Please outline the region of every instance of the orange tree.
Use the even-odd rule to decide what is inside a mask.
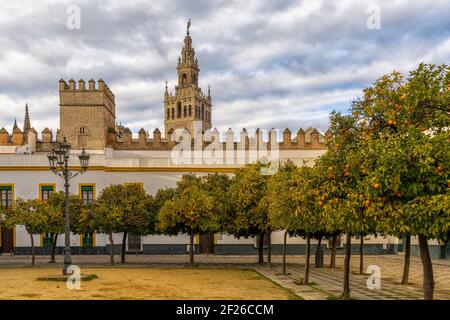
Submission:
[[[48,217],[46,213],[48,208],[47,204],[38,200],[25,200],[18,198],[15,202],[14,208],[8,211],[6,223],[9,227],[13,227],[15,225],[23,225],[28,233],[30,237],[31,245],[31,258],[32,256],[31,266],[35,266],[35,248],[34,235],[37,234],[42,233],[46,225],[47,225]]]
[[[122,232],[121,262],[125,264],[126,244],[126,239],[128,234],[137,235],[141,235],[154,234],[156,225],[156,215],[157,211],[152,209],[154,209],[152,204],[154,200],[152,196],[147,194],[142,184],[140,183],[128,183],[121,186],[120,200],[119,203],[121,210],[121,225],[118,231]]]
[[[175,228],[171,230],[167,226],[163,229],[161,229],[158,225],[159,223],[158,218],[158,214],[161,209],[165,203],[167,201],[173,198],[177,192],[177,188],[170,188],[168,187],[163,189],[159,189],[156,193],[153,198],[154,200],[152,203],[152,208],[149,209],[152,210],[157,213],[156,214],[156,222],[155,231],[157,234],[176,235],[178,234],[179,230]]]
[[[155,233],[156,219],[156,212],[153,197],[147,194],[141,183],[136,183],[112,185],[103,189],[97,201],[90,205],[86,205],[77,217],[78,232],[94,231],[95,230],[109,234],[110,246],[110,264],[114,265],[114,245],[113,232],[119,232],[123,233],[121,249],[121,262],[125,263],[125,250],[127,234],[143,235]]]
[[[231,216],[229,220],[231,223],[224,228],[226,232],[237,237],[244,237],[259,236],[259,255],[258,262],[263,264],[264,260],[263,252],[264,242],[264,236],[269,233],[270,227],[268,221],[268,214],[267,203],[264,199],[267,189],[267,182],[270,176],[261,174],[262,165],[259,163],[254,164],[249,164],[237,170],[236,174],[232,181],[228,191],[228,195],[232,209],[230,212]]]
[[[406,78],[397,72],[382,77],[364,91],[363,99],[355,102],[351,108],[353,120],[358,123],[362,136],[359,143],[357,156],[366,175],[363,183],[370,202],[369,214],[377,221],[377,228],[381,232],[398,236],[405,235],[418,235],[423,271],[424,299],[433,299],[434,281],[432,263],[430,257],[427,239],[439,239],[447,237],[450,229],[449,193],[450,183],[449,177],[450,165],[450,78],[449,69],[446,65],[438,66],[421,64]]]
[[[230,214],[231,208],[231,204],[228,197],[228,190],[231,184],[231,180],[229,176],[225,174],[220,174],[214,173],[203,176],[201,182],[201,186],[206,193],[213,198],[214,204],[213,208],[214,214],[218,217],[222,232],[226,231],[225,226],[229,225],[233,222],[229,219],[233,216]]]
[[[350,275],[351,241],[353,235],[362,235],[373,233],[375,229],[375,221],[367,215],[367,210],[370,206],[370,200],[361,192],[362,188],[361,182],[366,174],[356,156],[359,147],[360,131],[354,117],[333,112],[330,117],[330,130],[328,131],[327,150],[326,154],[320,157],[316,165],[317,175],[321,182],[317,187],[318,205],[320,209],[321,220],[328,232],[333,233],[342,230],[346,235],[344,275],[342,298],[350,299]]]
[[[49,219],[46,228],[45,232],[49,232],[52,239],[51,257],[49,263],[55,263],[55,254],[57,242],[59,234],[64,232],[64,207],[65,199],[64,192],[53,192],[49,197],[46,202],[48,203],[48,209],[47,214]],[[69,205],[72,204],[72,210],[74,202],[82,204],[78,197],[74,195],[69,195]],[[69,212],[73,214],[72,213],[73,210]],[[74,206],[77,207],[77,205]]]
[[[189,263],[194,264],[194,235],[202,233],[216,232],[219,228],[218,218],[212,213],[214,208],[214,201],[212,197],[204,193],[202,189],[195,185],[179,191],[180,193],[175,194],[173,198],[165,202],[158,214],[158,227],[161,230],[169,229],[170,230],[176,230],[189,234],[190,243],[189,250]]]
[[[297,232],[295,209],[295,204],[292,200],[292,191],[296,186],[294,179],[295,174],[298,169],[296,165],[291,161],[288,160],[280,165],[278,170],[275,174],[271,176],[268,182],[266,195],[268,206],[268,220],[272,230],[284,230],[283,253],[283,274],[286,274],[286,255],[287,237],[289,233],[293,234]]]
[[[201,178],[191,174],[187,174],[177,183],[177,187],[172,195],[168,192],[168,196],[165,200],[157,215],[157,228],[159,232],[172,234],[176,234],[181,232],[189,234],[190,243],[189,250],[189,263],[194,264],[194,238],[195,234],[214,232],[220,231],[219,217],[215,209],[215,199],[206,191]]]
[[[83,210],[77,218],[77,225],[82,225],[87,226],[90,230],[94,230],[98,232],[108,234],[110,244],[109,249],[110,265],[115,265],[114,254],[114,242],[113,233],[120,229],[122,221],[122,214],[121,197],[122,185],[111,185],[111,186],[104,188],[101,192],[97,200],[90,204],[87,210]]]
[[[295,233],[306,237],[305,273],[304,284],[309,284],[310,254],[310,240],[315,237],[319,239],[326,233],[326,226],[321,218],[320,213],[322,204],[319,198],[318,185],[319,185],[318,174],[319,167],[309,167],[305,165],[295,170],[292,179],[292,187],[290,191],[290,198],[293,203],[294,211],[293,221],[291,226]]]

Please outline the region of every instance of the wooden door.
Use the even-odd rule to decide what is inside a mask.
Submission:
[[[199,253],[202,254],[214,254],[214,234],[212,233],[209,233],[205,234],[201,234],[199,237]]]
[[[14,248],[14,234],[13,229],[9,229],[1,228],[1,252],[4,253],[12,253]]]

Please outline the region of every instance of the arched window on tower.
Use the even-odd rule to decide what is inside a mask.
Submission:
[[[174,108],[171,109],[172,115],[172,119],[175,119],[175,115]]]
[[[168,121],[170,118],[170,108],[168,108],[167,110],[167,114],[166,117]]]
[[[198,85],[197,80],[197,76],[194,74],[192,78],[193,82],[194,85]]]
[[[192,115],[192,109],[191,105],[189,105],[188,110],[188,116],[191,117]]]
[[[204,120],[204,106],[202,103],[201,112],[201,120]]]
[[[187,76],[184,72],[182,75],[182,85],[186,85],[187,83]]]
[[[183,117],[186,118],[187,116],[187,108],[186,104],[183,108]]]
[[[177,105],[177,118],[181,118],[182,109],[181,104],[181,102],[178,102]]]

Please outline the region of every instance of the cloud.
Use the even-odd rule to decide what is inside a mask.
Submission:
[[[213,98],[213,123],[222,130],[232,126],[237,132],[242,128],[289,128],[294,132],[300,127],[327,128],[328,113],[334,110],[345,110],[356,97],[380,75],[396,70],[406,73],[421,62],[440,64],[450,62],[450,7],[447,0],[406,1],[356,0],[328,1],[323,0],[239,1],[173,1],[115,0],[41,1],[4,2],[0,14],[0,125],[10,130],[15,117],[22,123],[25,103],[29,102],[32,124],[39,132],[47,125],[55,130],[59,124],[58,79],[104,79],[116,96],[118,120],[136,132],[142,127],[150,131],[163,125],[163,103],[164,81],[168,80],[172,92],[177,80],[176,64],[183,42],[187,17],[192,19],[191,33],[201,70],[199,82],[204,89],[210,84]],[[70,30],[66,28],[67,6],[77,4],[81,10],[81,30]],[[380,8],[382,30],[369,30],[365,24],[369,16],[367,9],[373,3]]]

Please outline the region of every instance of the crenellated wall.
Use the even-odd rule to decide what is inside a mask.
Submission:
[[[266,148],[271,148],[271,141],[277,141],[279,150],[322,150],[326,148],[325,143],[325,136],[320,134],[318,130],[314,128],[310,128],[305,131],[301,128],[293,138],[290,129],[284,129],[281,140],[277,140],[278,132],[273,129],[268,133],[266,139],[263,138],[262,130],[258,128],[254,134],[250,134],[245,128],[241,130],[238,141],[236,141],[234,132],[230,127],[225,134],[225,138],[220,141],[220,132],[216,129],[210,130],[203,134],[203,148],[209,145],[214,141],[219,141],[225,151],[227,143],[233,143],[235,150],[244,146],[245,150],[255,146],[259,149],[263,142]],[[119,150],[171,150],[181,139],[171,135],[175,132],[171,130],[167,133],[171,138],[169,139],[161,137],[161,133],[159,129],[154,130],[151,138],[146,130],[142,128],[138,133],[138,139],[133,139],[131,130],[128,128],[121,128],[118,133],[116,129],[108,131],[108,147]]]
[[[203,134],[203,147],[209,146],[212,142],[217,141],[223,146],[223,150],[227,150],[227,143],[234,145],[234,149],[243,148],[248,151],[249,148],[262,147],[262,143],[265,144],[264,148],[270,148],[272,139],[278,142],[277,149],[284,150],[322,150],[326,148],[325,143],[326,137],[319,133],[317,129],[311,128],[307,130],[299,129],[296,135],[292,136],[291,132],[288,128],[283,131],[281,139],[277,139],[278,133],[274,130],[268,132],[266,140],[263,137],[262,130],[258,129],[251,135],[245,128],[239,133],[239,137],[236,141],[234,131],[229,128],[221,140],[220,135],[216,128]],[[159,129],[155,129],[150,137],[147,131],[142,128],[138,133],[138,138],[133,138],[133,134],[129,128],[124,128],[118,129],[108,128],[106,147],[118,150],[170,150],[183,139],[179,138],[177,142],[171,139],[163,138]],[[33,127],[28,134],[33,134],[36,147],[36,152],[42,152],[51,151],[58,139],[49,128],[45,128],[39,136]],[[25,144],[25,134],[17,132],[10,135],[3,127],[0,131],[0,146],[21,146]],[[62,137],[62,135],[59,131],[56,135]],[[99,151],[104,148],[98,148]],[[169,132],[173,134],[173,130]]]

